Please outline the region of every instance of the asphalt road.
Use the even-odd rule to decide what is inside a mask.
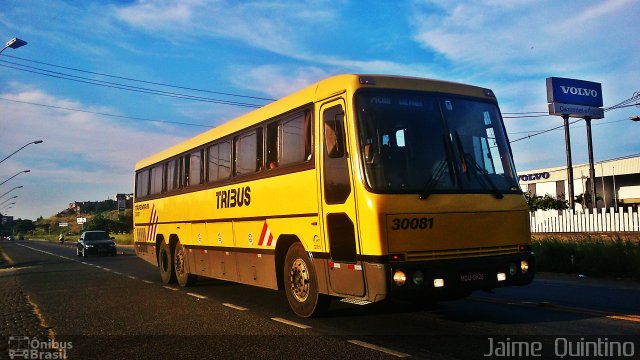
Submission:
[[[510,355],[542,355],[538,358],[585,358],[585,351],[616,351],[624,357],[632,348],[635,359],[640,357],[640,283],[611,281],[542,274],[530,286],[497,290],[493,293],[474,293],[470,298],[419,307],[398,301],[359,306],[335,301],[326,316],[310,319],[298,319],[289,309],[282,292],[213,280],[200,281],[195,287],[185,289],[161,284],[156,268],[137,258],[130,249],[123,248],[117,257],[77,258],[73,246],[33,241],[2,241],[0,245],[13,262],[13,267],[0,270],[0,282],[11,280],[36,310],[40,324],[58,344],[72,346],[64,354],[73,359],[174,358],[222,358],[279,359],[283,358],[368,359],[405,357],[433,359],[484,359],[486,353],[498,358],[510,351]],[[6,324],[0,323],[0,334],[6,338],[19,335],[36,336],[30,333],[12,334]],[[5,312],[16,300],[7,305],[0,300]],[[0,359],[7,355],[0,346]]]

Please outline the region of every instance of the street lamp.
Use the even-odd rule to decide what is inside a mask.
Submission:
[[[23,46],[27,44],[27,42],[18,38],[14,38],[10,40],[6,43],[6,44],[0,51],[1,54],[5,49],[9,48],[16,49]]]
[[[5,208],[2,209],[6,211],[8,209],[12,207],[10,206],[15,204],[17,203],[13,202],[8,204],[5,206],[9,206]]]
[[[18,197],[17,195],[12,197],[11,197],[7,199],[1,203],[0,202],[0,206],[7,202],[7,201],[11,201],[9,200],[14,199]]]
[[[20,188],[24,187],[22,186],[17,186],[15,187],[1,195],[0,194],[0,198],[1,198],[9,193],[14,190]]]
[[[4,158],[5,159],[0,160],[0,163],[4,162],[6,160],[13,155],[24,148],[31,144],[39,144],[43,142],[43,140],[37,140],[28,143],[18,149],[11,154]]]
[[[19,172],[6,180],[1,183],[0,182],[0,186],[4,184],[15,177],[22,173],[27,173],[31,171],[29,170],[26,170]]]

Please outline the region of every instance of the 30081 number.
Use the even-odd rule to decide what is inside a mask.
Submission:
[[[393,218],[392,221],[392,225],[391,230],[407,230],[412,229],[410,230],[423,229],[433,229],[434,218]]]

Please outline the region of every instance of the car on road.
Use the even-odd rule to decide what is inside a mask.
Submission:
[[[110,237],[106,231],[101,231],[95,230],[93,231],[86,231],[82,233],[76,247],[77,256],[87,257],[89,255],[105,255],[116,256],[117,252],[116,244],[113,237]]]

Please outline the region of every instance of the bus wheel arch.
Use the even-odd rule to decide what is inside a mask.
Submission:
[[[282,268],[283,270],[283,287],[286,297],[291,308],[295,314],[301,317],[311,317],[324,313],[328,307],[330,302],[329,296],[320,293],[319,289],[318,278],[312,260],[300,241],[293,243],[288,247]]]
[[[175,246],[175,241],[177,241],[177,235],[172,234],[169,239],[169,243],[163,241],[159,242],[158,259],[158,266],[161,278],[164,284],[175,283],[176,279],[174,262],[173,253],[173,249]]]
[[[190,273],[188,255],[186,249],[180,242],[177,236],[173,244],[172,251],[173,257],[174,271],[177,283],[182,287],[194,286],[197,280],[197,275]]]
[[[287,252],[292,245],[297,242],[301,242],[299,238],[296,235],[284,234],[279,236],[276,243],[275,256],[276,271],[277,283],[277,287],[279,291],[285,289],[284,284],[284,264]]]
[[[160,266],[160,249],[161,245],[165,240],[164,241],[164,236],[160,234],[159,233],[156,237],[155,244],[155,249],[156,265],[159,266]]]

